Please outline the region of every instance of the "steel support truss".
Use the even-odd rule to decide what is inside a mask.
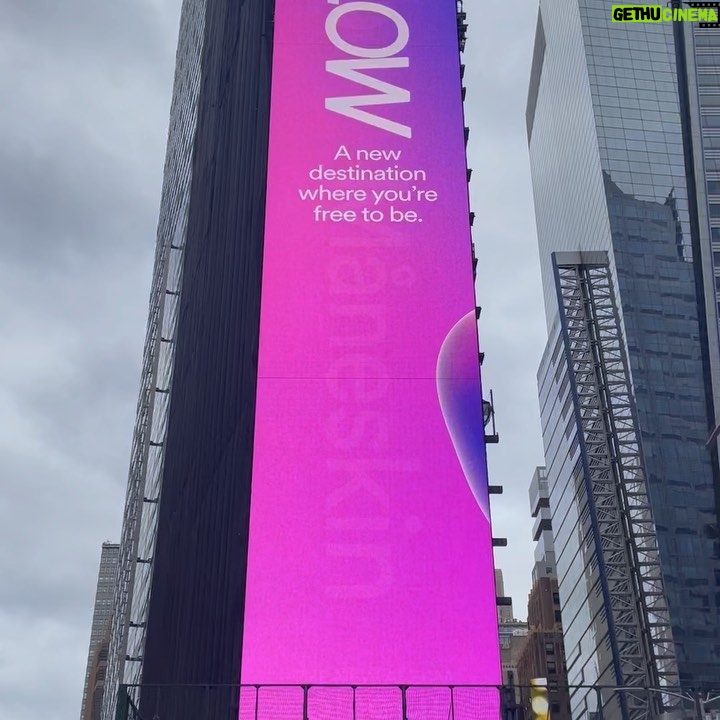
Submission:
[[[607,256],[603,253],[581,254],[557,253],[553,257],[566,360],[574,392],[575,414],[584,462],[589,503],[618,684],[632,688],[673,687],[678,685],[677,667],[654,522],[652,514],[626,354]],[[667,710],[672,701],[669,696],[627,692],[624,698],[622,713],[631,720],[654,717]]]

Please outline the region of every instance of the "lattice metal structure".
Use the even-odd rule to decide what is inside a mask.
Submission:
[[[563,337],[581,447],[589,509],[618,684],[631,688],[673,687],[678,685],[677,667],[654,522],[652,515],[626,353],[616,305],[610,268],[605,253],[554,253],[553,258]],[[622,714],[631,720],[657,716],[672,703],[670,697],[628,692],[621,697]]]

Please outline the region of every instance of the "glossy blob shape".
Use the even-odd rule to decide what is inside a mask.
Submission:
[[[489,509],[483,415],[475,314],[473,310],[456,323],[447,336],[440,350],[437,366],[437,391],[446,425],[470,488],[484,515],[489,519]]]

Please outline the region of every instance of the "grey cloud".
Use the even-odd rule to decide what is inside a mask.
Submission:
[[[128,241],[137,244],[152,242],[152,238],[138,236],[138,230],[149,225],[156,209],[152,206],[145,207],[132,186],[133,177],[101,151],[89,151],[79,136],[69,134],[63,146],[46,148],[44,152],[33,152],[28,146],[0,147],[0,229],[4,259],[12,261],[24,258],[34,263],[51,264],[72,263],[69,253],[93,254],[126,253]],[[140,217],[128,217],[122,209],[130,206],[139,207]]]
[[[64,720],[79,715],[82,687],[77,691],[77,668],[84,665],[82,654],[76,647],[76,633],[62,623],[38,617],[31,619],[0,611],[0,635],[3,639],[3,650],[0,656],[0,686],[3,690],[0,700],[0,717],[16,720]]]
[[[0,7],[5,32],[24,39],[41,56],[52,56],[61,51],[63,61],[89,61],[95,66],[133,67],[146,73],[152,73],[155,67],[168,62],[168,50],[173,50],[175,29],[168,19],[177,21],[176,3],[154,3],[147,0],[124,0],[120,2],[94,2],[90,0],[73,0],[69,2],[58,2],[54,0],[1,0]]]
[[[493,534],[508,538],[508,547],[496,550],[496,562],[504,571],[506,593],[513,597],[515,614],[525,618],[533,559],[527,489],[535,466],[544,463],[536,385],[536,371],[546,339],[525,126],[525,106],[537,10],[536,0],[527,0],[513,4],[512,13],[504,0],[492,0],[482,4],[482,15],[471,3],[466,4],[470,25],[466,63],[467,104],[466,119],[471,128],[468,160],[474,171],[471,187],[472,208],[476,214],[474,237],[479,261],[477,295],[483,310],[480,324],[481,338],[486,357],[483,369],[485,391],[494,390],[500,444],[488,448],[490,481],[504,486],[504,495],[492,497]]]
[[[78,715],[101,541],[118,537],[137,394],[159,199],[179,8],[176,0],[127,0],[116,4],[81,0],[0,0],[0,95],[4,99],[0,109],[0,489],[0,720],[60,720]]]
[[[125,446],[129,445],[134,419],[134,405],[129,404],[127,390],[134,385],[139,386],[139,376],[136,369],[139,347],[134,343],[132,348],[108,348],[97,351],[93,358],[85,358],[77,364],[74,376],[60,387],[30,391],[25,394],[28,417],[50,445],[67,447],[80,462],[101,466],[105,463],[121,468],[129,461]],[[126,438],[121,451],[118,447],[118,438]],[[85,412],[91,407],[92,413]]]
[[[97,564],[98,548],[87,546],[87,529],[76,522],[78,516],[97,512],[102,506],[102,497],[108,490],[108,478],[87,466],[75,469],[58,467],[58,458],[51,459],[44,455],[49,451],[43,447],[40,456],[33,460],[25,454],[4,452],[3,468],[7,479],[3,484],[3,499],[0,510],[4,528],[11,528],[14,543],[0,545],[0,564],[4,569],[3,582],[0,588],[0,608],[29,624],[41,618],[61,623],[81,635],[89,634],[88,616],[92,607],[92,594],[88,595],[86,584],[88,569]],[[114,512],[101,512],[109,530],[117,524]],[[72,481],[76,494],[72,503],[68,503],[67,488]]]

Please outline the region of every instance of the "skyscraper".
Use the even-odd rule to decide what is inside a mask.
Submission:
[[[537,467],[533,475],[529,488],[529,494],[531,515],[534,519],[532,534],[535,545],[534,557],[535,561],[532,574],[533,583],[541,577],[550,576],[556,577],[556,555],[552,525],[552,512],[550,506],[550,499],[546,467]]]
[[[451,0],[419,5],[409,0],[370,3],[275,0],[184,0],[145,354],[124,518],[119,578],[107,682],[152,685],[236,684],[375,683],[439,684],[497,682],[500,675],[465,156],[460,57],[466,26],[461,4]],[[151,716],[196,717],[193,697],[132,690],[133,700]],[[210,712],[224,717],[245,707],[237,693],[213,695]],[[107,695],[103,719],[113,718],[115,698]]]
[[[505,687],[503,701],[504,717],[511,718],[518,718],[518,708],[521,702],[521,691],[519,687],[518,662],[527,639],[527,622],[518,620],[514,616],[512,602],[507,605],[498,605],[498,622],[502,675],[502,683]],[[504,584],[502,570],[496,568],[495,575],[496,590],[499,597],[504,597]]]
[[[695,46],[716,44],[719,30],[672,22],[622,24],[612,22],[611,2],[603,0],[541,0],[527,105],[527,124],[549,340],[538,375],[548,478],[570,684],[712,686],[720,661],[720,551],[718,547],[717,381],[717,313],[713,284],[711,229],[705,204],[705,182],[713,189],[712,165],[702,164],[709,151],[700,136],[700,96],[706,92],[711,76],[695,65]],[[640,692],[624,694],[614,710],[631,717],[661,711],[656,698]],[[573,718],[597,710],[591,696],[580,690],[572,696]]]
[[[531,717],[532,681],[538,678],[546,678],[550,708],[550,717],[559,720],[569,720],[570,714],[567,671],[563,639],[559,592],[555,562],[555,551],[546,471],[545,467],[537,467],[530,484],[529,493],[531,513],[534,518],[533,537],[536,543],[535,560],[532,577],[533,581],[528,601],[528,638],[518,662],[518,677],[522,690],[523,706],[526,717]]]
[[[510,597],[510,604],[504,605],[498,605],[498,621],[500,624],[515,621],[512,600]],[[503,571],[498,568],[495,571],[495,586],[498,597],[504,597],[505,593]]]
[[[93,614],[86,672],[84,681],[83,696],[80,716],[81,720],[99,720],[103,694],[104,680],[102,669],[106,663],[113,608],[113,602],[117,580],[119,545],[105,542],[102,546]]]

